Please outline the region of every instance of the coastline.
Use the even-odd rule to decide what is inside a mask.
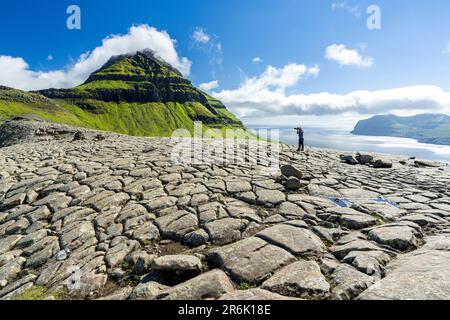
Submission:
[[[427,144],[421,143],[414,139],[384,136],[368,136],[354,135],[343,129],[335,129],[316,127],[305,127],[305,146],[308,147],[318,148],[345,153],[355,153],[359,152],[379,155],[382,156],[397,156],[400,158],[407,158],[414,157],[421,160],[436,161],[442,163],[450,164],[450,146]],[[287,126],[277,127],[248,125],[249,129],[257,130],[264,129],[279,130],[279,140],[283,143],[293,145],[297,144],[295,133]]]

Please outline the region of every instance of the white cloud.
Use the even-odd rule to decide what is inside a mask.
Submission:
[[[30,70],[29,66],[24,59],[20,57],[0,56],[0,84],[26,90],[38,90],[52,87],[57,88],[65,88],[74,86],[80,84],[86,80],[91,73],[98,69],[109,60],[111,56],[139,51],[146,49],[150,49],[154,51],[157,56],[169,63],[186,75],[190,72],[191,63],[187,58],[179,56],[175,48],[176,41],[170,38],[169,34],[165,31],[160,31],[147,25],[138,25],[130,28],[127,34],[123,35],[112,35],[106,38],[102,41],[102,45],[89,52],[82,54],[74,64],[63,70],[56,70],[47,72]]]
[[[197,27],[194,32],[193,35],[193,39],[198,42],[204,44],[208,43],[210,41],[210,37],[203,28],[199,27]]]
[[[317,77],[319,75],[320,71],[320,69],[318,65],[314,65],[314,66],[308,68],[308,75],[315,77]]]
[[[54,58],[53,57],[50,53],[47,58],[47,61],[53,61]]]
[[[331,6],[332,9],[335,10],[341,9],[345,8],[345,3],[343,2],[333,2]]]
[[[326,48],[325,58],[331,61],[335,61],[342,65],[350,66],[369,67],[373,66],[375,60],[371,57],[363,57],[357,50],[349,49],[343,44],[333,44]]]
[[[361,17],[362,13],[361,8],[357,5],[352,6],[347,4],[346,2],[336,2],[332,3],[331,7],[333,11],[340,10],[344,10],[348,13],[352,15],[357,18]]]
[[[263,60],[259,57],[255,57],[252,61],[254,62],[252,63],[258,64],[263,62]]]
[[[304,65],[290,64],[282,68],[268,67],[266,71],[259,76],[245,80],[237,89],[211,93],[223,102],[237,115],[243,118],[253,118],[290,116],[313,115],[319,116],[351,113],[368,115],[391,112],[403,113],[407,111],[416,113],[427,112],[440,112],[450,114],[450,93],[438,87],[423,85],[375,91],[356,91],[345,94],[335,94],[327,92],[323,92],[308,94],[299,93],[287,95],[287,89],[296,86],[302,78],[318,73],[318,66],[308,68]]]
[[[201,90],[205,91],[209,91],[215,89],[219,87],[219,81],[217,80],[216,80],[209,82],[200,84],[199,87]]]
[[[200,27],[196,27],[191,37],[193,41],[191,45],[195,48],[200,50],[204,52],[207,56],[211,65],[221,65],[224,59],[223,54],[223,50],[222,45],[218,36],[209,34],[207,32],[204,28]]]
[[[319,70],[318,66],[308,67],[301,64],[290,63],[282,68],[277,68],[269,65],[266,70],[258,77],[246,79],[240,88],[242,93],[253,92],[257,92],[264,89],[272,89],[278,92],[284,92],[284,90],[297,84],[302,77],[311,76],[317,76]]]

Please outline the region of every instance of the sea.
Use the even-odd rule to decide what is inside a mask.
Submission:
[[[406,157],[415,157],[418,159],[430,160],[450,163],[450,146],[439,145],[420,143],[415,139],[378,136],[380,137],[353,135],[349,131],[342,129],[335,129],[315,127],[304,127],[305,146],[331,149],[350,152],[370,152],[403,155]],[[279,139],[283,143],[296,145],[298,142],[298,137],[293,127],[275,127],[260,125],[249,125],[248,127],[258,132],[272,132],[272,138],[276,137],[276,133],[278,133]]]

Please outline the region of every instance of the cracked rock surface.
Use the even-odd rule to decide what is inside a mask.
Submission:
[[[259,163],[175,164],[170,158],[176,142],[168,138],[141,138],[105,133],[98,139],[99,132],[42,122],[21,120],[0,125],[0,272],[0,299],[16,299],[39,287],[46,295],[66,299],[381,299],[450,299],[450,167],[444,164],[426,166],[391,155],[372,155],[393,166],[352,165],[343,160],[340,152],[313,148],[298,154],[293,146],[281,145],[280,170],[264,171]],[[81,130],[85,140],[74,139],[74,135]]]

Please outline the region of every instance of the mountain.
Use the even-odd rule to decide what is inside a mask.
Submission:
[[[243,124],[219,101],[193,86],[178,70],[154,56],[151,50],[112,57],[105,65],[91,75],[82,85],[69,89],[49,89],[36,92],[28,92],[0,86],[0,118],[7,119],[20,115],[33,114],[52,121],[90,128],[142,136],[170,136],[173,130],[183,128],[193,131],[194,121],[202,121],[208,128],[244,128]]]
[[[352,132],[352,134],[358,135],[379,136],[386,136],[410,138],[415,139],[422,143],[426,143],[444,145],[450,145],[450,116],[442,114],[421,114],[409,117],[401,117],[389,114],[391,115],[379,115],[365,120],[359,121]]]

